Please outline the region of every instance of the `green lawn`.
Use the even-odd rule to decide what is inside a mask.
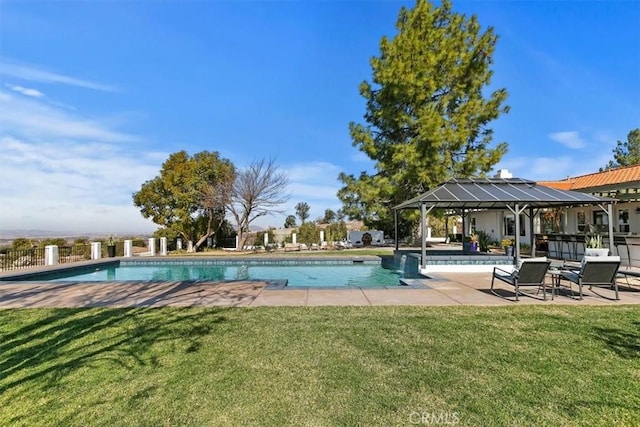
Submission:
[[[483,426],[640,425],[640,311],[638,307],[519,306],[515,307],[380,307],[152,309],[40,309],[0,310],[0,425],[50,426],[177,425],[210,426],[281,425],[435,425],[434,421]]]

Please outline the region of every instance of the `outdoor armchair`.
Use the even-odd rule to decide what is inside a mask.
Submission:
[[[583,259],[580,271],[562,271],[561,274],[562,279],[568,280],[570,284],[570,289],[573,282],[579,285],[579,299],[583,300],[583,286],[588,284],[590,291],[594,286],[601,285],[606,285],[615,290],[615,299],[619,300],[618,289],[616,278],[620,264],[620,256],[603,256],[599,257],[585,256]]]
[[[493,294],[495,278],[515,287],[515,300],[518,301],[520,292],[519,289],[522,286],[533,286],[542,287],[543,291],[543,299],[546,300],[545,277],[551,262],[543,257],[541,258],[524,259],[518,268],[515,269],[511,272],[494,266],[492,277],[491,288]]]

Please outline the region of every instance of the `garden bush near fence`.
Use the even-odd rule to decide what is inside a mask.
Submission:
[[[35,247],[27,249],[17,249],[3,248],[0,252],[0,271],[8,271],[41,266],[45,266],[45,247]],[[91,260],[91,248],[90,244],[79,244],[81,245],[63,246],[59,246],[58,261],[60,264]]]
[[[45,248],[31,248],[29,249],[19,249],[15,250],[9,249],[0,254],[0,270],[3,271],[13,270],[38,266],[45,266]]]
[[[59,256],[58,263],[69,263],[81,261],[90,260],[91,258],[91,244],[80,244],[82,245],[65,246],[59,247]]]

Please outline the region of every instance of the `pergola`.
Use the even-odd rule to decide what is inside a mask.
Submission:
[[[443,183],[431,190],[394,207],[395,221],[395,232],[396,250],[398,250],[398,211],[406,209],[421,209],[421,261],[422,269],[426,266],[425,217],[434,208],[448,209],[458,212],[463,219],[463,226],[462,235],[465,236],[465,217],[469,210],[480,210],[489,209],[510,210],[515,216],[515,260],[520,259],[519,243],[520,239],[520,214],[528,209],[528,214],[531,220],[540,209],[558,207],[567,207],[587,205],[597,205],[608,214],[609,248],[614,247],[613,239],[612,204],[616,199],[596,196],[582,192],[561,190],[539,185],[535,182],[518,178],[485,178],[481,179],[453,179]],[[530,220],[530,235],[533,236],[533,221]],[[534,244],[531,251],[535,250]]]

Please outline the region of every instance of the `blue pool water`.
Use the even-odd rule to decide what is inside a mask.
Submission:
[[[400,285],[398,272],[381,267],[380,263],[333,263],[327,264],[309,263],[293,264],[261,263],[257,264],[247,263],[226,263],[222,264],[208,263],[199,264],[193,262],[185,263],[158,262],[149,264],[134,262],[117,265],[95,267],[93,271],[71,272],[66,273],[62,272],[52,273],[36,278],[29,278],[29,280],[68,281],[90,282],[95,281],[176,281],[191,280],[214,281],[241,280],[260,280],[265,281],[286,280],[289,287],[305,286],[320,287],[379,287]]]

